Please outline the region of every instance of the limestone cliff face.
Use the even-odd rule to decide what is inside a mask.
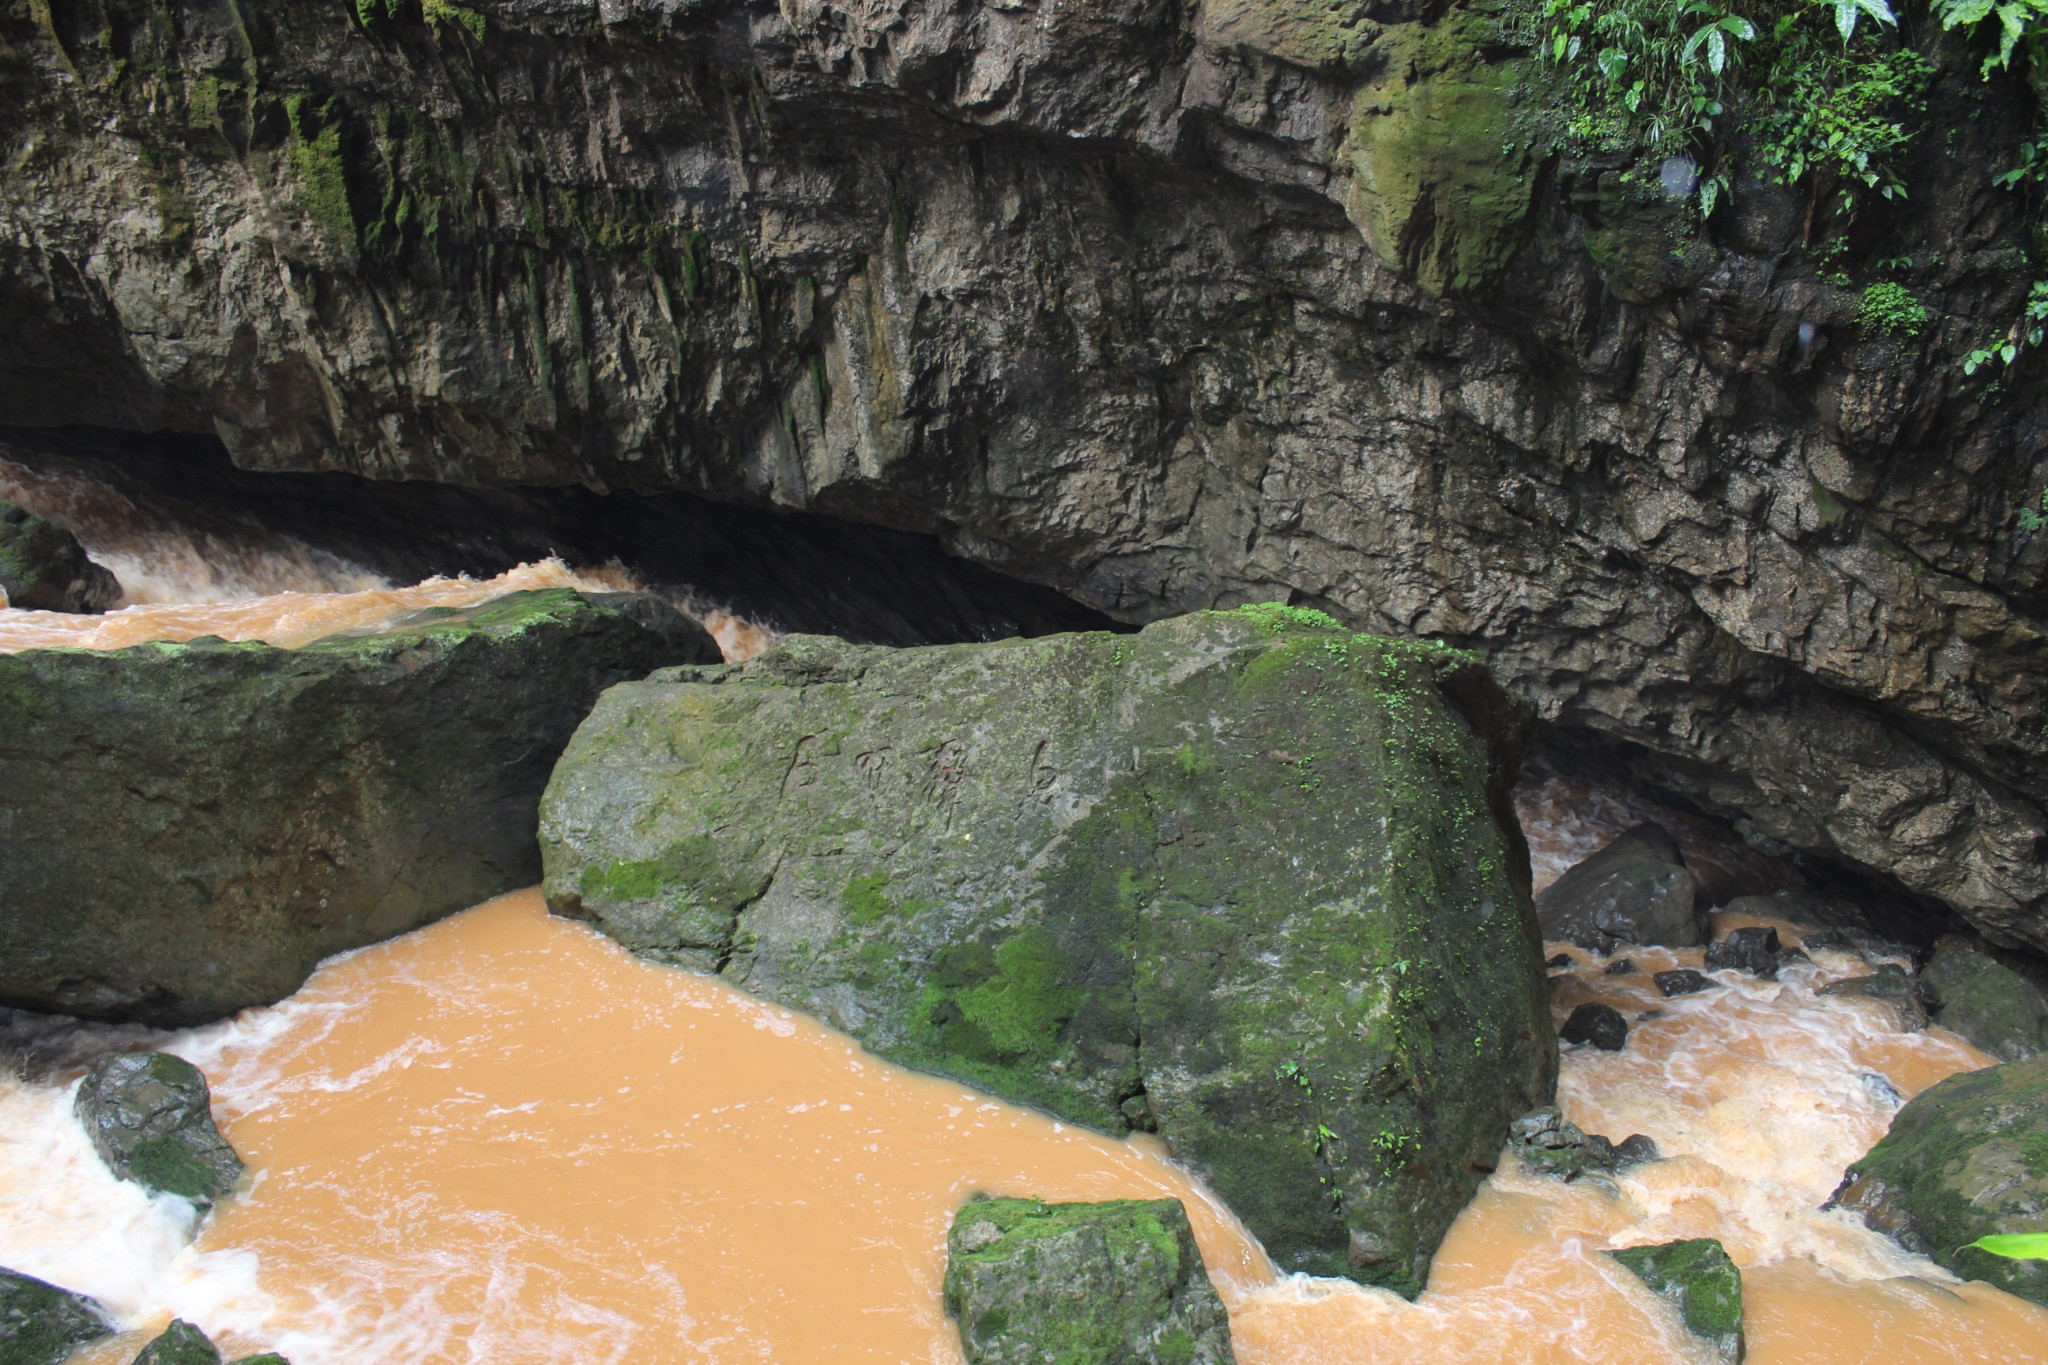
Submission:
[[[1548,720],[1627,742],[1672,789],[1767,839],[1864,864],[1956,907],[1994,938],[2048,949],[2042,538],[2015,533],[2012,512],[2047,481],[2038,372],[2023,362],[1990,402],[1956,358],[2016,317],[2029,273],[2021,199],[1990,184],[2031,117],[2022,91],[1981,84],[1964,54],[1944,57],[1905,209],[1861,220],[1826,277],[1804,250],[1806,203],[1751,183],[1707,225],[1601,162],[1556,153],[1514,19],[1475,3],[1297,5],[1284,0],[792,0],[746,3],[388,0],[0,0],[0,421],[216,430],[241,463],[471,482],[674,488],[943,533],[959,552],[1137,621],[1193,607],[1290,596],[1377,631],[1435,633],[1479,647]],[[1871,262],[1905,257],[1934,318],[1916,339],[1865,337],[1853,317]]]

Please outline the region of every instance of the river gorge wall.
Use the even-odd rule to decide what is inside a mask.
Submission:
[[[226,0],[9,0],[0,6],[0,107],[8,166],[0,216],[0,422],[213,433],[247,469],[336,470],[389,479],[687,493],[936,535],[955,553],[1133,623],[1205,606],[1287,598],[1379,632],[1431,634],[1477,648],[1544,719],[1766,846],[1839,859],[1950,906],[1998,941],[2048,950],[2042,538],[2014,528],[2046,480],[2039,366],[2022,356],[1992,392],[1961,377],[1960,356],[2021,313],[2030,270],[2025,198],[1993,186],[2034,117],[2023,86],[1983,82],[1960,36],[1926,38],[1937,65],[1904,206],[1845,225],[1824,258],[1806,199],[1752,180],[1709,222],[1556,137],[1523,18],[1482,4],[1297,9],[1263,0],[940,3],[321,3],[265,9]],[[1857,287],[1902,259],[1930,317],[1916,337],[1879,336],[1857,326]]]

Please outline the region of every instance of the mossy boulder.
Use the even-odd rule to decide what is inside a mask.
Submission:
[[[181,1058],[162,1052],[104,1054],[92,1065],[77,1091],[73,1109],[102,1159],[115,1174],[156,1191],[179,1195],[205,1207],[231,1188],[243,1173],[243,1163],[217,1128],[211,1113],[209,1088],[201,1070]]]
[[[208,640],[106,651],[34,650],[0,657],[0,1005],[181,1026],[291,993],[322,956],[385,938],[539,878],[535,809],[555,757],[603,687],[666,664],[718,658],[715,644],[690,621],[651,598],[552,591],[511,595],[471,609],[427,611],[381,631],[335,637],[295,650]]]
[[[189,1322],[180,1319],[174,1321],[136,1356],[132,1365],[221,1365],[222,1358],[218,1350],[204,1332]]]
[[[1711,1343],[1721,1359],[1733,1365],[1743,1359],[1746,1347],[1740,1273],[1718,1240],[1707,1238],[1628,1248],[1609,1253],[1653,1291],[1673,1301],[1678,1308],[1689,1332]]]
[[[1915,1097],[1899,1111],[1885,1137],[1850,1169],[1831,1203],[1861,1213],[1866,1223],[1914,1252],[1929,1256],[1964,1278],[1982,1280],[2036,1303],[2048,1304],[2048,1260],[2011,1258],[1972,1245],[1986,1236],[2048,1234],[2048,1054],[1952,1077]]]
[[[0,592],[4,592],[7,605],[20,609],[92,614],[105,611],[119,600],[122,589],[112,573],[92,560],[69,530],[44,520],[11,503],[0,501]]]
[[[1526,719],[1471,657],[1433,645],[1351,634],[1320,613],[1253,608],[1163,621],[1132,637],[1101,633],[896,651],[799,636],[746,665],[668,671],[608,691],[563,756],[542,805],[542,838],[550,906],[591,921],[642,955],[707,970],[850,1031],[876,1053],[1113,1134],[1155,1129],[1213,1184],[1285,1267],[1417,1289],[1443,1232],[1497,1156],[1508,1120],[1549,1098],[1556,1059],[1522,845],[1505,794]]]
[[[967,1365],[1033,1365],[1037,1362],[1117,1362],[1121,1365],[1229,1365],[1234,1361],[1227,1314],[1208,1278],[1184,1208],[1177,1200],[1052,1204],[1016,1198],[972,1201],[958,1214],[949,1235],[944,1297],[947,1312],[957,1321]]]
[[[1973,935],[1951,935],[1941,938],[1919,980],[1931,1000],[1935,1021],[1957,1032],[1979,1048],[2003,1060],[2020,1060],[2048,1052],[2048,966],[2037,959],[1995,948]]]
[[[93,1300],[20,1273],[0,1267],[0,1365],[57,1365],[81,1346],[112,1334],[115,1329],[104,1309]]]

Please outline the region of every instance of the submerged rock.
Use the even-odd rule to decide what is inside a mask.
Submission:
[[[1469,657],[1434,646],[1351,634],[1311,612],[1266,608],[1174,618],[1132,636],[1085,634],[896,651],[797,636],[748,665],[669,671],[607,692],[563,756],[542,807],[549,904],[591,921],[642,955],[698,967],[844,1028],[878,1054],[1111,1133],[1153,1128],[1229,1202],[1283,1267],[1418,1289],[1436,1244],[1494,1159],[1505,1122],[1550,1096],[1556,1051],[1520,845],[1504,787],[1523,718]]]
[[[1940,939],[1920,979],[1928,997],[1935,1021],[1957,1032],[1979,1048],[2003,1060],[2019,1060],[2048,1052],[2048,970],[2039,961],[1993,948],[1975,936],[1953,935]]]
[[[180,1319],[174,1321],[136,1356],[133,1365],[221,1365],[222,1356],[205,1333],[191,1323]]]
[[[1707,916],[1675,839],[1660,826],[1646,823],[1629,831],[1567,871],[1536,898],[1535,907],[1545,937],[1570,941],[1590,950],[1608,952],[1618,943],[1677,947],[1694,946],[1706,941]]]
[[[1116,1362],[1120,1365],[1230,1365],[1234,1360],[1226,1312],[1206,1273],[1184,1209],[1178,1200],[1051,1204],[1028,1200],[994,1199],[971,1202],[956,1217],[949,1236],[944,1298],[947,1313],[956,1319],[968,1365],[1036,1365],[1040,1362]]]
[[[1769,978],[1775,977],[1779,968],[1782,946],[1776,929],[1768,926],[1753,926],[1734,930],[1725,937],[1709,946],[1705,955],[1705,966],[1711,970],[1738,970],[1754,976]]]
[[[1623,1050],[1627,1043],[1628,1025],[1622,1015],[1611,1006],[1589,1001],[1575,1007],[1559,1031],[1560,1041],[1569,1044],[1590,1043],[1602,1050],[1614,1052]]]
[[[0,501],[0,592],[5,592],[6,605],[20,609],[92,614],[106,611],[120,599],[122,589],[112,573],[90,559],[70,531],[41,519],[8,502]]]
[[[1740,1272],[1716,1239],[1691,1239],[1658,1245],[1627,1248],[1608,1253],[1655,1292],[1677,1303],[1687,1330],[1713,1344],[1720,1357],[1731,1364],[1742,1361],[1746,1348]]]
[[[1634,1133],[1618,1144],[1602,1135],[1588,1134],[1566,1119],[1554,1104],[1522,1116],[1509,1125],[1509,1145],[1525,1168],[1532,1173],[1571,1180],[1587,1172],[1611,1172],[1627,1166],[1659,1159],[1659,1152],[1652,1138]]]
[[[93,1300],[21,1273],[0,1267],[0,1361],[7,1365],[59,1365],[80,1346],[113,1334],[115,1330],[105,1310]]]
[[[207,1080],[197,1067],[167,1052],[108,1053],[94,1064],[80,1085],[74,1104],[75,1113],[102,1159],[116,1175],[157,1191],[183,1196],[203,1206],[210,1204],[239,1180],[244,1165],[213,1122]]]
[[[1889,1007],[1901,1031],[1916,1032],[1926,1029],[1929,1018],[1918,984],[1904,968],[1894,963],[1885,963],[1870,975],[1842,979],[1820,987],[1815,994],[1822,996],[1869,999],[1881,1002]]]
[[[539,878],[534,812],[555,755],[603,687],[666,663],[716,659],[716,647],[696,625],[652,598],[551,591],[516,594],[469,609],[426,611],[379,631],[338,636],[295,650],[208,640],[106,651],[40,650],[0,656],[0,660],[0,1003],[31,1009],[180,1026],[291,993],[322,956],[391,936]]]
[[[1624,957],[1615,960],[1607,964],[1603,970],[1604,975],[1612,976],[1629,975],[1637,970],[1632,960]]]
[[[2048,1055],[1953,1076],[1917,1096],[1898,1111],[1885,1137],[1851,1168],[1829,1204],[1859,1212],[1870,1227],[1890,1236],[1911,1252],[1927,1255],[1964,1278],[1982,1280],[2037,1303],[2048,1304],[2048,1260],[2005,1257],[1974,1245],[1981,1237],[2048,1233]]]
[[[1667,998],[1718,988],[1719,984],[1695,969],[1679,968],[1654,973],[1652,979],[1662,995]]]

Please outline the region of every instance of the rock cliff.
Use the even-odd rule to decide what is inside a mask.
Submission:
[[[778,5],[702,0],[322,0],[262,8],[226,0],[6,0],[1,4],[0,421],[216,431],[241,464],[477,483],[678,490],[942,534],[955,551],[1135,622],[1201,606],[1289,597],[1378,632],[1435,634],[1478,647],[1548,721],[1616,743],[1666,790],[1777,845],[1848,860],[1953,906],[1993,940],[2048,950],[2042,537],[2014,530],[2047,479],[2037,364],[1965,383],[1959,357],[2020,314],[2030,272],[2024,197],[1993,186],[2034,117],[2020,82],[1983,83],[1961,36],[1922,35],[1937,63],[1903,208],[1857,218],[1819,251],[1808,198],[1751,180],[1707,223],[1617,161],[1560,148],[1523,14],[1482,1],[1307,6],[1272,0],[784,0]],[[1859,327],[1857,295],[1900,260],[1928,320],[1910,337]]]

